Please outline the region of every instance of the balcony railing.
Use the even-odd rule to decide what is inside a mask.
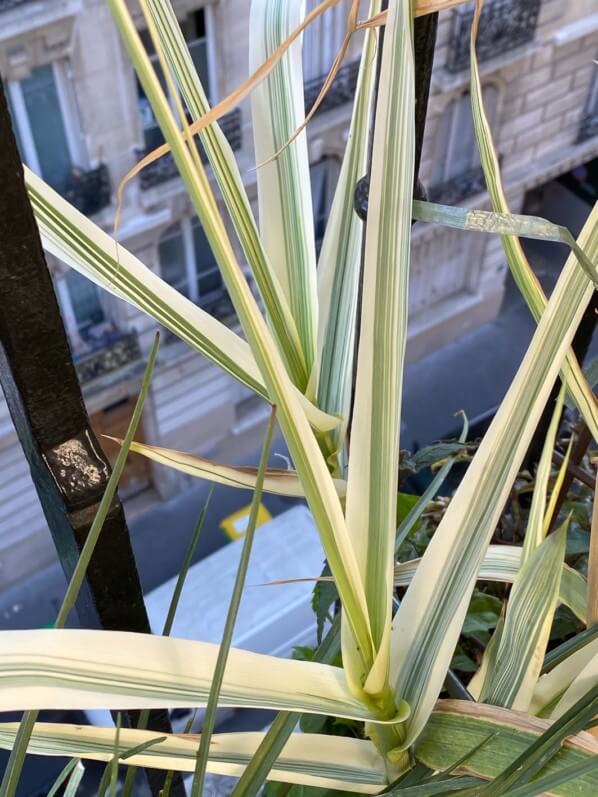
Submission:
[[[7,11],[16,7],[24,4],[28,2],[32,2],[32,0],[0,0],[0,12]]]
[[[595,111],[586,113],[581,120],[577,139],[577,143],[581,143],[595,136],[598,136],[598,108]]]
[[[353,100],[356,86],[359,67],[359,61],[353,61],[341,67],[326,94],[317,112],[318,113],[333,109]],[[322,76],[308,81],[304,84],[305,108],[308,113],[316,100],[323,86],[327,75]]]
[[[468,170],[457,176],[441,184],[431,186],[428,191],[430,201],[449,205],[458,203],[485,190],[485,180],[483,170],[481,165]]]
[[[500,55],[533,40],[538,20],[542,0],[487,0],[484,6],[480,22],[477,44],[478,61],[483,61]],[[453,10],[451,34],[446,68],[449,72],[456,73],[468,67],[470,58],[469,49],[470,30],[473,17],[473,3],[471,8],[458,8]]]
[[[145,190],[170,180],[178,176],[178,170],[170,152],[163,156],[144,168],[139,175],[141,189]],[[234,151],[240,149],[242,145],[241,112],[238,108],[223,116],[219,121],[220,128]],[[148,153],[146,149],[137,149],[136,154],[139,161]],[[207,159],[203,148],[199,142],[198,148],[202,161],[206,162]]]
[[[109,205],[111,200],[111,189],[108,169],[105,164],[100,164],[97,168],[90,170],[85,170],[74,168],[62,193],[66,199],[85,215],[93,215]]]
[[[75,363],[80,383],[86,384],[107,374],[139,360],[141,355],[137,333],[126,333],[97,349],[76,359]]]

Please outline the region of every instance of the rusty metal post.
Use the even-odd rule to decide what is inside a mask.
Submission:
[[[0,380],[15,428],[31,470],[32,478],[67,579],[71,576],[110,475],[110,465],[91,429],[36,224],[25,187],[22,166],[0,80],[0,312]],[[122,504],[116,497],[107,517],[88,570],[77,608],[80,623],[85,627],[151,633]],[[166,712],[153,712],[151,728],[169,732],[170,726]],[[151,773],[152,791],[157,794],[164,778]],[[129,714],[129,724],[135,725],[136,713]]]

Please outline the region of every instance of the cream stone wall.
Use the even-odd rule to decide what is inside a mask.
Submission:
[[[512,207],[520,211],[527,191],[598,155],[598,135],[577,144],[577,133],[595,69],[591,59],[598,57],[598,17],[593,0],[543,0],[535,33],[529,43],[486,59],[480,67],[484,84],[495,87],[496,104],[492,125]],[[69,61],[80,129],[90,168],[104,162],[108,166],[113,192],[113,202],[93,219],[109,231],[114,221],[114,188],[137,160],[136,150],[144,145],[134,76],[104,0],[28,0],[5,12],[0,1],[0,71],[7,80],[21,80],[32,67],[60,58]],[[502,300],[506,267],[499,240],[418,225],[414,230],[409,357],[416,358],[497,315]],[[146,438],[156,444],[213,454],[226,447],[241,457],[248,430],[263,419],[263,407],[240,385],[178,342],[163,344],[144,418]],[[0,466],[4,477],[0,493],[0,588],[43,566],[53,558],[51,541],[3,399],[0,403]],[[248,75],[248,0],[173,0],[180,18],[202,6],[205,10],[212,99],[223,98]],[[173,223],[193,215],[180,180],[174,179],[143,190],[138,179],[127,185],[119,238],[151,268],[159,273],[158,244],[162,232]],[[468,69],[450,73],[447,69],[455,10],[441,14],[421,173],[424,184],[430,188],[434,165],[444,156],[443,115],[468,88]],[[311,162],[343,155],[351,109],[348,103],[316,116],[308,131]],[[139,387],[139,364],[84,386],[90,413],[134,394]],[[106,296],[105,309],[120,329],[137,331],[142,351],[148,351],[156,324],[123,302]],[[240,104],[242,145],[236,154],[253,204],[256,192],[249,103]],[[189,486],[189,478],[156,467],[152,471],[153,489],[163,499]],[[464,198],[460,204],[488,208],[486,196],[478,191]],[[63,267],[52,261],[51,266],[58,274]],[[357,41],[347,59],[356,57]],[[140,26],[139,9],[131,2]]]

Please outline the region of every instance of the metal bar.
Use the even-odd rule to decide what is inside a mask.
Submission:
[[[0,379],[15,428],[31,470],[32,478],[67,579],[71,576],[110,475],[110,465],[90,426],[38,231],[25,187],[22,166],[11,125],[10,115],[0,82],[0,240]],[[86,581],[77,605],[79,619],[83,627],[151,633],[122,504],[115,498],[88,569]],[[166,712],[154,712],[152,719],[153,730],[171,731]],[[162,780],[153,773],[149,776],[153,793],[158,794]],[[132,712],[128,720],[134,726],[137,714]]]

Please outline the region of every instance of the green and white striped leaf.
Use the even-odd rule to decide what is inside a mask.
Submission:
[[[489,195],[495,212],[509,213],[510,209],[502,182],[499,162],[490,127],[483,105],[482,88],[476,54],[476,40],[482,4],[480,0],[476,0],[470,40],[471,70],[471,97],[474,127]],[[534,318],[538,321],[546,306],[546,296],[526,257],[518,238],[513,235],[503,235],[501,239],[511,273]],[[567,383],[570,394],[593,435],[594,439],[598,440],[598,404],[590,387],[573,352],[569,351],[563,366],[563,377]]]
[[[522,555],[523,562],[510,594],[499,642],[492,665],[488,669],[479,696],[480,701],[521,711],[528,711],[534,689],[540,674],[559,593],[561,575],[565,552],[568,520],[560,529],[545,540],[525,559]]]
[[[297,330],[288,302],[264,249],[240,172],[230,144],[216,122],[200,131],[200,138],[246,257],[256,281],[277,342],[295,384],[304,392],[309,378]],[[148,0],[147,6],[156,27],[164,55],[174,76],[192,120],[195,121],[209,111],[210,107],[170,0]]]
[[[396,489],[398,473],[402,382],[407,326],[411,222],[411,202],[404,199],[412,195],[414,162],[414,74],[411,6],[408,0],[401,0],[390,5],[385,33],[376,110],[366,233],[357,370],[346,503],[347,524],[361,569],[377,660],[373,670],[358,670],[359,660],[350,640],[343,634],[343,662],[349,678],[362,684],[371,695],[380,695],[386,686],[389,667],[391,611],[396,523]]]
[[[264,81],[255,87],[251,96],[252,123],[256,158],[260,229],[266,251],[291,309],[302,345],[307,369],[310,374],[315,363],[317,340],[318,308],[315,244],[307,138],[305,129],[285,147],[305,118],[301,40],[293,43]],[[301,22],[305,14],[305,0],[252,0],[250,16],[250,67],[252,71],[259,67]],[[284,147],[277,159],[265,163]]]
[[[195,148],[189,149],[186,139],[179,130],[161,86],[154,72],[124,0],[108,0],[109,7],[122,36],[134,66],[162,130],[223,275],[227,288],[267,389],[268,396],[277,408],[277,416],[295,466],[301,480],[343,603],[344,612],[366,666],[373,660],[374,653],[364,591],[355,554],[346,526],[340,501],[325,461],[305,415],[296,390],[290,380],[280,354],[237,260],[229,240],[212,191]],[[159,41],[151,18],[147,15],[148,28],[159,48]]]
[[[363,231],[364,225],[355,212],[351,198],[358,181],[366,172],[373,89],[375,84],[377,31],[369,31],[366,35],[362,52],[349,134],[338,181],[326,227],[318,262],[319,327],[318,332],[318,405],[326,411],[344,418],[349,418],[352,384],[355,336]],[[381,0],[371,0],[368,16],[378,13],[381,7]],[[339,434],[336,441],[339,447],[344,443]]]
[[[252,490],[256,486],[257,468],[249,466],[231,466],[219,463],[197,456],[171,449],[134,442],[131,445],[131,451],[142,455],[154,461],[192,476],[228,486]],[[296,471],[276,468],[267,468],[263,488],[265,492],[292,497],[304,497],[305,493]],[[339,496],[344,497],[346,490],[346,482],[341,479],[333,479]],[[116,442],[120,443],[119,439],[109,437]]]
[[[408,721],[407,744],[415,740],[425,724],[441,689],[467,610],[472,590],[498,519],[576,329],[593,292],[593,285],[572,254],[568,259],[515,378],[425,553],[393,623],[392,679],[396,684],[396,692],[411,705],[412,715]],[[598,205],[593,209],[578,242],[594,263],[598,258]]]
[[[549,722],[507,709],[464,701],[443,700],[438,703],[418,741],[414,751],[417,759],[435,771],[444,769],[473,751],[457,771],[477,775],[489,780],[495,778],[528,749],[550,726]],[[598,742],[594,737],[583,731],[567,738],[559,751],[543,765],[541,776],[561,774],[568,767],[592,761],[598,754]],[[541,793],[564,797],[593,797],[598,791],[598,770],[593,770]]]
[[[506,583],[513,583],[520,569],[522,556],[522,548],[517,546],[495,545],[490,545],[487,550],[478,574],[478,581],[494,581]],[[570,609],[582,623],[586,622],[586,605],[587,583],[581,574],[566,564],[563,564],[562,568],[559,595],[559,601]],[[411,583],[421,559],[416,559],[395,565],[395,586],[406,587]]]
[[[365,794],[378,792],[387,785],[384,762],[372,743],[366,740],[310,734],[292,734],[268,777],[273,780],[330,789],[347,790]],[[30,754],[61,757],[68,755],[99,761],[110,761],[113,757],[115,732],[112,728],[46,723],[37,723],[34,728],[29,748]],[[259,732],[215,734],[211,739],[207,771],[217,774],[239,777],[252,758],[264,734]],[[152,744],[141,752],[126,759],[126,763],[133,766],[188,772],[194,771],[197,750],[198,736],[168,734],[164,741]],[[156,738],[155,732],[122,728],[119,737],[119,750],[123,753]],[[18,724],[3,722],[0,726],[0,749],[10,749],[13,744]]]
[[[60,629],[2,632],[2,649],[0,653],[0,711],[39,709],[67,709],[80,710],[100,708],[128,709],[194,707],[206,706],[219,648],[217,644],[124,632]],[[347,685],[342,669],[325,664],[282,659],[233,648],[230,652],[219,701],[220,706],[283,709],[377,721],[375,712],[352,694]],[[409,711],[403,705],[399,721]]]
[[[573,683],[585,673],[588,679],[586,692],[598,681],[598,677],[591,675],[591,668],[596,666],[594,662],[598,663],[598,639],[594,638],[580,648],[569,655],[562,661],[545,674],[541,676],[534,690],[533,698],[530,708],[530,713],[543,716],[550,716],[558,703]],[[569,705],[576,701],[572,700]]]
[[[268,394],[248,344],[228,327],[207,313],[173,288],[147,267],[141,261],[65,200],[41,179],[24,166],[27,189],[45,249],[66,264],[111,293],[137,307],[259,395],[267,399]],[[313,427],[323,432],[335,429],[339,423],[338,419],[323,413],[298,393],[299,400]]]
[[[25,166],[25,178],[29,196],[40,232],[44,249],[104,289],[140,309],[264,398],[268,396],[253,356],[246,342],[224,324],[211,316],[173,288],[93,222],[77,210],[41,179]]]

